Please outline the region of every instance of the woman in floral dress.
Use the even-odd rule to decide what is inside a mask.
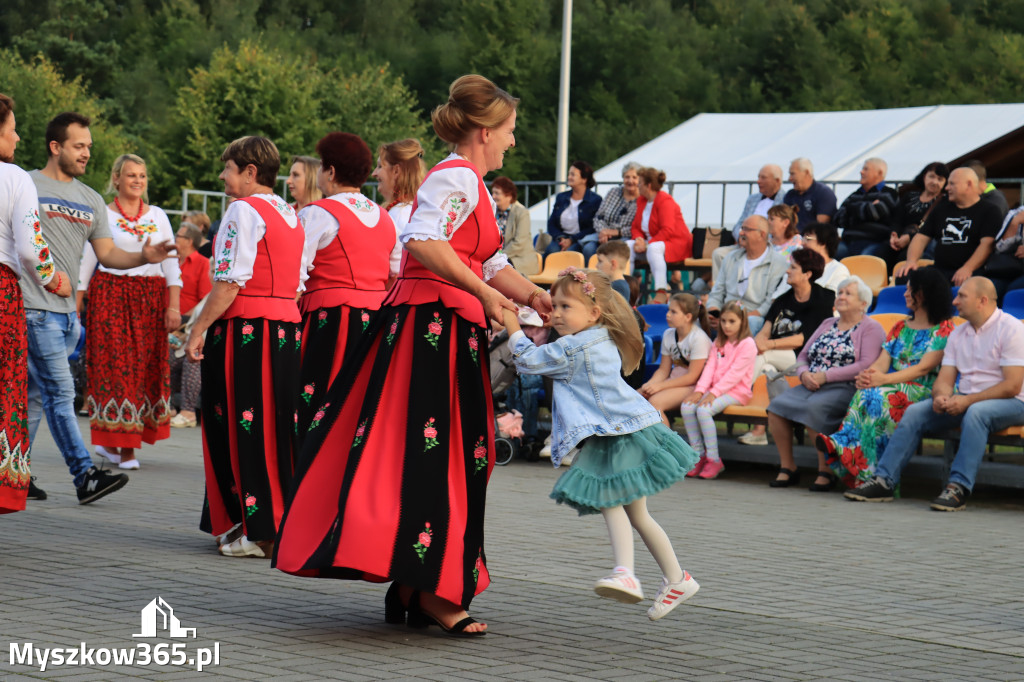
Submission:
[[[912,271],[904,297],[912,316],[897,323],[888,334],[880,356],[870,367],[856,376],[857,391],[839,430],[831,435],[819,435],[815,442],[820,456],[824,455],[828,466],[850,488],[873,477],[877,461],[908,406],[930,396],[931,388],[938,372],[946,342],[955,325],[951,322],[952,298],[948,282],[936,269],[930,267]]]

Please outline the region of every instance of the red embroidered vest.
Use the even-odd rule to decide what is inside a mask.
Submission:
[[[325,198],[311,204],[323,208],[339,222],[338,234],[329,245],[317,251],[306,284],[306,291],[299,303],[302,314],[311,310],[342,305],[377,310],[387,294],[385,286],[390,274],[390,255],[396,241],[395,226],[389,215],[381,207],[377,223],[369,228],[350,210],[337,201]]]
[[[440,301],[447,307],[454,309],[462,318],[486,327],[487,321],[481,302],[470,293],[454,285],[425,267],[408,251],[404,251],[399,276],[386,302],[390,305],[407,304],[416,305]],[[482,279],[482,264],[502,247],[502,238],[488,197],[489,193],[480,174],[472,164],[461,159],[454,159],[440,163],[434,167],[427,176],[439,170],[456,167],[470,168],[477,177],[479,199],[475,209],[458,228],[448,243],[463,263]],[[417,203],[414,201],[411,220],[415,218]]]
[[[263,199],[252,197],[238,198],[255,209],[266,226],[265,234],[258,244],[252,277],[239,292],[234,301],[221,319],[236,317],[261,318],[297,323],[301,320],[295,300],[300,282],[300,272],[304,242],[304,232],[300,223],[293,229],[272,205]]]

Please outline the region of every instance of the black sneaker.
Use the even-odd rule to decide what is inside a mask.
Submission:
[[[35,485],[36,476],[31,476],[27,497],[28,499],[43,500],[47,500],[47,493]]]
[[[124,474],[113,475],[106,471],[91,467],[86,473],[86,478],[83,484],[76,489],[80,505],[88,504],[123,487],[128,483],[128,476]]]
[[[949,483],[941,494],[931,502],[930,508],[937,511],[960,511],[966,509],[966,500],[970,493],[957,483]]]
[[[865,502],[891,502],[894,498],[894,490],[881,478],[876,476],[865,482],[856,488],[846,491],[844,495],[847,499]]]

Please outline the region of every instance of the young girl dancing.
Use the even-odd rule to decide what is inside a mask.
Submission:
[[[746,312],[737,302],[725,306],[721,313],[719,331],[713,349],[693,392],[686,398],[680,407],[690,445],[702,454],[696,466],[686,476],[714,480],[724,469],[718,450],[717,431],[713,416],[731,405],[746,404],[751,400],[754,368],[757,355],[756,344],[750,333]]]
[[[684,399],[692,393],[706,363],[712,344],[708,334],[709,328],[706,310],[694,295],[678,292],[669,299],[666,321],[669,327],[664,333],[661,345],[660,365],[651,378],[637,390],[660,412],[664,425],[670,426],[664,411],[678,408]]]
[[[571,449],[576,453],[574,464],[557,482],[550,497],[575,508],[581,515],[601,512],[607,524],[616,566],[610,575],[597,581],[594,589],[599,595],[629,604],[643,600],[643,589],[634,574],[634,552],[632,528],[636,529],[664,574],[662,585],[648,613],[650,620],[658,620],[699,590],[697,582],[682,570],[666,533],[647,511],[646,496],[664,490],[683,478],[699,457],[679,436],[662,424],[657,411],[621,378],[620,369],[631,371],[640,363],[644,348],[637,323],[626,301],[612,290],[608,278],[598,271],[569,268],[561,273],[551,289],[553,301],[552,325],[562,337],[538,348],[520,330],[515,314],[506,310],[505,323],[511,334],[510,342],[516,367],[521,373],[547,375],[553,379],[552,462],[555,467]]]

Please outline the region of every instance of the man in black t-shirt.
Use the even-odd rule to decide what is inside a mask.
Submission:
[[[1001,221],[998,208],[989,202],[981,201],[980,183],[975,172],[969,168],[958,168],[951,173],[948,180],[948,200],[943,201],[932,211],[920,232],[913,238],[908,248],[907,263],[895,273],[898,278],[906,276],[910,271],[918,267],[918,261],[931,240],[936,239],[935,265],[955,286],[959,286],[981,268],[992,252],[995,237],[1000,227]]]

